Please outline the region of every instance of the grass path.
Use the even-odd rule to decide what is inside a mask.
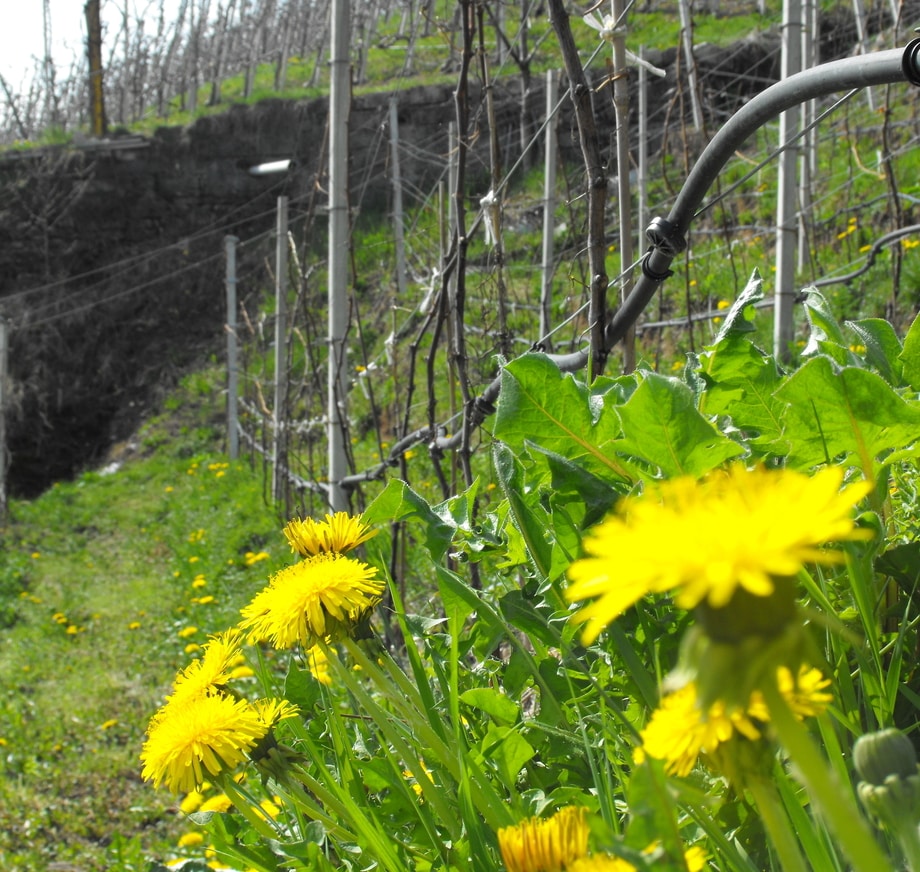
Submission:
[[[215,430],[178,424],[166,417],[145,428],[138,453],[113,474],[87,473],[75,482],[56,486],[34,502],[12,504],[10,520],[0,536],[0,869],[142,870],[150,860],[175,856],[176,837],[192,828],[176,812],[176,798],[141,781],[138,758],[148,719],[162,701],[177,670],[189,662],[192,646],[236,621],[239,608],[289,556],[277,519],[263,502],[260,481],[242,462],[231,466],[215,450]]]

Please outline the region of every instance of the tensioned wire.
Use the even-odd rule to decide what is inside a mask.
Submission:
[[[128,267],[152,258],[163,252],[175,250],[178,243],[171,245],[90,271],[81,275],[9,295],[3,299],[12,300],[34,293],[67,284],[79,279],[120,267],[122,271],[111,275],[104,281],[87,289],[106,283],[126,271]],[[78,313],[149,287],[161,280],[165,280],[184,273],[198,265],[212,261],[217,256],[207,256],[194,264],[190,264],[159,278],[145,282],[94,302],[78,306],[40,321],[32,322],[29,326],[37,326]],[[766,165],[777,155],[820,122],[824,117],[856,92],[852,92],[822,114],[817,120],[802,131],[788,143],[775,150],[745,176],[700,209],[696,214],[699,215],[727,196],[739,186]],[[530,149],[542,134],[569,95],[568,90],[554,107],[553,111],[543,122],[534,133],[524,152],[506,174],[499,186],[499,191],[504,189]],[[197,240],[221,229],[227,229],[231,224],[224,224],[222,228],[218,222],[213,222],[212,229],[206,228],[188,237],[184,237],[182,241]],[[269,229],[262,234],[258,234],[242,243],[247,245],[272,234],[274,229]],[[585,67],[587,69],[604,47],[605,43],[601,42],[590,57]],[[34,310],[30,314],[37,314],[59,305],[60,301],[55,302]],[[255,220],[273,213],[273,210],[266,210],[261,214],[244,220]],[[474,232],[482,216],[481,210],[469,232]],[[231,215],[245,208],[248,203],[236,207],[229,214]],[[249,200],[249,204],[260,196],[264,196],[264,192]],[[272,187],[279,187],[285,184],[283,180]],[[375,151],[379,151],[379,137]],[[751,77],[737,76],[738,80]],[[625,270],[626,274],[632,269],[634,265]],[[580,313],[580,308],[573,317]]]

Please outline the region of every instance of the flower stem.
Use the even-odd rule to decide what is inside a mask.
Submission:
[[[785,811],[777,794],[776,788],[766,779],[755,776],[745,780],[745,785],[751,794],[767,831],[774,845],[782,867],[787,872],[808,872],[808,867],[801,852],[799,842],[791,826]]]
[[[278,834],[272,822],[267,818],[255,799],[240,788],[228,773],[222,773],[215,780],[236,808],[262,837],[268,839],[278,839]]]
[[[779,690],[775,680],[767,679],[760,686],[770,714],[770,720],[778,739],[790,756],[805,787],[836,837],[852,865],[854,872],[878,872],[892,868],[891,860],[882,852],[866,822],[860,813],[850,790],[835,780],[805,728],[794,716]]]
[[[907,863],[907,868],[913,872],[920,872],[920,833],[916,824],[912,822],[905,822],[897,828],[896,833]]]

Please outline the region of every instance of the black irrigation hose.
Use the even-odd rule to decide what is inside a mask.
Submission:
[[[913,224],[899,228],[880,237],[874,242],[866,255],[864,264],[854,271],[835,277],[827,277],[811,282],[811,287],[818,288],[836,284],[846,283],[866,273],[874,263],[876,258],[884,247],[900,240],[905,236],[920,233],[920,224]]]
[[[705,195],[726,163],[748,138],[766,123],[796,105],[841,91],[902,82],[920,86],[920,39],[914,39],[906,47],[833,61],[793,75],[773,85],[756,95],[724,124],[705,149],[687,177],[667,218],[655,217],[646,232],[651,245],[641,262],[641,272],[630,295],[608,324],[606,337],[609,347],[620,341],[652,299],[659,286],[671,275],[670,264],[686,246],[686,232]]]

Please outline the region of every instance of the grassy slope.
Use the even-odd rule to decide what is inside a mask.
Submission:
[[[114,474],[88,473],[75,482],[56,486],[33,503],[14,503],[2,537],[0,560],[0,675],[2,679],[0,742],[3,764],[0,786],[0,869],[47,869],[52,861],[84,870],[145,869],[144,855],[166,859],[166,850],[188,826],[171,810],[176,800],[140,781],[138,757],[147,720],[159,704],[177,670],[190,660],[185,647],[235,623],[239,608],[263,584],[268,571],[284,562],[287,555],[277,519],[263,502],[260,479],[243,462],[229,466],[219,452],[220,395],[198,377],[197,389],[180,391],[173,411],[144,427],[137,449]],[[247,566],[246,553],[264,550],[273,556]],[[178,634],[189,625],[199,629],[189,637]],[[197,576],[205,580],[204,587],[192,585]]]

